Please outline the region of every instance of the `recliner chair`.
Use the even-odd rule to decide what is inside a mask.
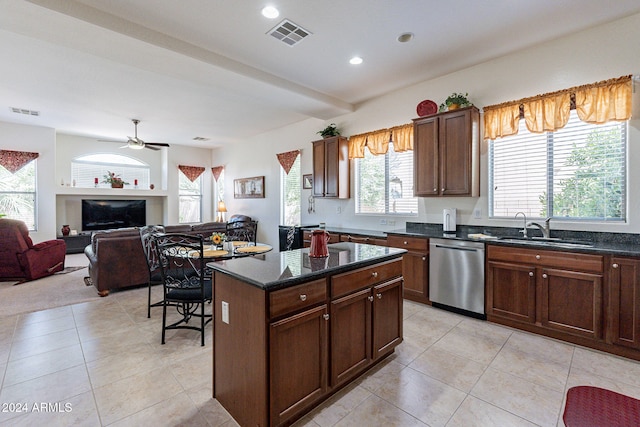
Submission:
[[[24,281],[33,280],[53,274],[64,269],[66,249],[66,244],[64,240],[60,239],[46,241],[34,245],[26,225],[23,221],[4,218],[0,218],[0,267],[0,279],[14,279]]]

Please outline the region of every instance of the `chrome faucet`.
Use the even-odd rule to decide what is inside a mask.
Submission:
[[[526,238],[528,237],[527,232],[527,223],[526,214],[523,212],[517,212],[515,215],[516,220],[518,216],[518,215],[522,215],[524,219],[524,223],[523,221],[524,226],[522,230],[519,231],[522,233],[523,233],[523,237]]]
[[[534,222],[530,222],[526,223],[526,227],[529,227],[534,226],[540,229],[543,235],[543,238],[548,239],[550,238],[550,223],[551,217],[548,217],[544,222],[544,226],[539,223]]]

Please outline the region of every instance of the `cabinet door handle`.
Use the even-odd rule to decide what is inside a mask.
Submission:
[[[442,188],[441,191],[444,192],[445,190],[445,188]]]
[[[329,320],[329,316],[330,318],[329,314],[323,314],[324,321],[325,320]]]
[[[374,299],[374,297],[372,296],[368,296],[368,299],[371,303]]]
[[[535,257],[538,261],[539,259],[540,261],[541,257],[540,255],[536,255]]]
[[[616,263],[614,263],[612,266],[612,268],[616,269],[620,266]]]
[[[437,188],[433,188],[433,192],[437,192]]]
[[[305,294],[301,294],[299,297],[301,301],[306,301],[307,297],[307,295]]]
[[[378,299],[382,299],[382,294],[381,293],[377,293],[376,295]]]
[[[378,277],[378,273],[374,271],[371,275],[373,278],[377,278]]]
[[[547,279],[548,278],[547,274],[544,274],[542,275],[543,279]]]
[[[529,276],[532,277],[534,276],[534,273],[533,272],[529,272]]]
[[[422,259],[424,261],[426,261],[426,257],[423,256]]]

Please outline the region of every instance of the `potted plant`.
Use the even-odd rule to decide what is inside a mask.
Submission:
[[[128,182],[124,182],[124,180],[113,172],[107,171],[108,172],[104,177],[103,183],[107,183],[111,185],[111,188],[123,188],[124,184],[129,184]]]
[[[336,124],[332,123],[329,125],[324,129],[317,132],[317,134],[320,134],[323,138],[327,138],[340,135],[340,131],[338,130]]]
[[[461,93],[453,93],[448,97],[447,97],[444,103],[440,104],[440,111],[446,111],[464,107],[471,106],[472,104],[468,99],[468,93],[463,94]]]

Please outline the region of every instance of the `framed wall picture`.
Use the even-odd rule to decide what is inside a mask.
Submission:
[[[312,174],[305,174],[307,175],[303,175],[303,189],[311,189],[312,187]]]
[[[238,179],[234,179],[234,198],[265,198],[264,191],[265,176],[257,176],[259,177],[254,177]]]

